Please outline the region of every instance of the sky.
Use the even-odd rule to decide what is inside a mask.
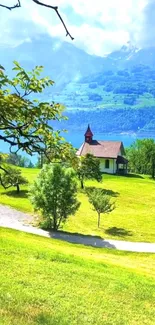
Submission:
[[[22,8],[16,9],[10,11],[6,9],[0,8],[0,46],[7,44],[10,46],[17,46],[23,42],[31,42],[33,38],[46,33],[52,37],[57,37],[62,41],[67,41],[84,50],[88,53],[101,56],[121,48],[121,46],[126,45],[129,41],[133,45],[138,47],[155,46],[155,0],[42,0],[45,4],[57,5],[62,16],[70,32],[75,39],[72,42],[69,37],[66,37],[65,31],[55,12],[37,5],[30,0],[21,0]],[[0,0],[1,4],[14,5],[16,0]]]

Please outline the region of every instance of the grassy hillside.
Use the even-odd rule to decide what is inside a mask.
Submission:
[[[104,175],[102,183],[98,183],[94,181],[87,181],[85,185],[90,186],[102,187],[110,195],[112,200],[116,202],[116,209],[108,215],[106,214],[101,216],[101,225],[99,229],[97,227],[97,214],[92,209],[84,192],[79,189],[78,197],[81,203],[81,205],[75,216],[70,216],[63,228],[66,231],[82,234],[97,235],[103,238],[110,238],[124,240],[154,242],[155,234],[155,221],[154,217],[155,205],[155,182],[148,177],[137,176],[131,177],[123,177],[108,175]],[[0,203],[8,205],[25,212],[33,213],[33,209],[28,198],[28,186],[22,186],[22,191],[18,196],[13,188],[6,191],[0,186]],[[34,180],[40,170],[34,169],[22,169],[22,170],[23,175],[28,179],[30,183]]]
[[[152,272],[154,261],[153,255],[149,254],[141,254],[117,252],[83,247],[60,242],[55,240],[41,238],[41,237],[1,228],[0,233],[0,321],[2,325],[57,325],[72,325],[76,324],[83,325],[90,324],[97,325],[104,324],[115,325],[154,324],[155,311],[154,308],[154,273]]]
[[[56,102],[62,102],[67,108],[68,112],[69,122],[63,123],[63,127],[75,131],[81,128],[82,130],[89,123],[92,125],[95,132],[147,132],[150,134],[155,131],[155,69],[141,64],[127,69],[119,70],[115,69],[106,71],[102,69],[100,73],[90,75],[82,79],[70,83],[65,86],[63,90],[56,94],[53,98]]]
[[[83,78],[78,81],[75,81],[68,84],[66,86],[59,94],[59,101],[63,103],[68,107],[85,108],[112,108],[116,110],[118,108],[126,108],[131,106],[135,108],[150,107],[152,106],[155,107],[155,92],[154,88],[155,82],[155,70],[149,66],[141,65],[137,65],[127,69],[111,71],[113,70],[104,71],[102,68],[100,73],[92,74],[87,77]],[[57,100],[57,97],[54,98]]]
[[[4,190],[4,189],[1,185],[0,188],[0,203],[7,205],[9,205],[12,207],[25,212],[33,213],[33,209],[28,198],[28,192],[29,184],[34,183],[33,182],[39,173],[39,169],[35,168],[20,168],[22,171],[22,175],[27,179],[29,183],[28,185],[24,185],[20,186],[21,190],[22,191],[18,194],[16,193],[16,189],[14,188],[9,188],[8,190]]]

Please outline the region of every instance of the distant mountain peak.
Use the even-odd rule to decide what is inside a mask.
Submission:
[[[139,51],[141,49],[137,47],[130,42],[126,43],[128,44],[122,46],[121,49],[121,51],[126,52],[131,52],[135,53]]]

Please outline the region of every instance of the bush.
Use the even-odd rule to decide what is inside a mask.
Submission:
[[[61,224],[65,222],[68,216],[75,213],[79,206],[80,205],[76,198],[77,190],[77,183],[75,177],[75,173],[72,168],[66,168],[59,164],[55,163],[55,164],[44,165],[44,166],[30,190],[30,199],[33,205],[35,210],[40,210],[48,227],[57,231]]]

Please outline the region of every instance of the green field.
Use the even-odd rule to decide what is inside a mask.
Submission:
[[[108,215],[102,215],[101,220],[101,225],[99,229],[97,227],[97,215],[92,209],[84,192],[79,189],[78,197],[81,203],[80,209],[78,211],[75,216],[70,216],[63,228],[63,230],[70,232],[82,234],[97,235],[103,238],[109,238],[132,241],[151,242],[155,242],[155,220],[154,216],[155,206],[155,182],[148,177],[137,176],[133,177],[124,177],[105,175],[104,174],[102,183],[98,183],[94,181],[87,181],[85,186],[99,186],[106,190],[111,197],[111,200],[115,201],[116,209]],[[22,190],[20,196],[17,195],[13,188],[6,191],[1,187],[0,190],[0,203],[8,205],[28,213],[33,213],[33,209],[27,196],[28,186],[21,186]],[[34,169],[23,169],[23,175],[28,179],[30,183],[34,180],[40,170]]]
[[[99,249],[87,248],[80,245],[74,245],[55,240],[42,238],[40,237],[12,230],[0,228],[0,324],[5,325],[59,325],[85,325],[89,324],[98,325],[104,324],[113,325],[135,325],[154,324],[155,311],[154,306],[154,269],[155,263],[154,256],[150,254],[122,253],[124,252]]]

